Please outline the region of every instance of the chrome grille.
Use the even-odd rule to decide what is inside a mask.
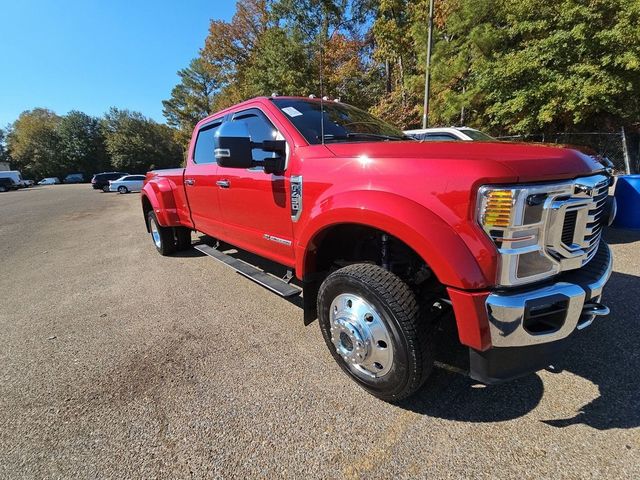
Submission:
[[[561,238],[563,243],[568,246],[572,246],[576,228],[577,213],[576,209],[571,211],[568,211],[565,215]]]
[[[604,215],[609,192],[609,184],[608,180],[596,185],[593,191],[593,200],[587,213],[587,222],[584,234],[584,243],[587,255],[583,262],[584,266],[595,254],[600,241],[605,220]]]
[[[549,215],[547,220],[546,253],[559,264],[559,271],[575,269],[584,266],[595,254],[601,238],[608,195],[609,177],[602,175],[578,178],[560,187],[557,192],[552,194],[547,206]]]

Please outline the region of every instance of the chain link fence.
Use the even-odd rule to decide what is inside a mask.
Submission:
[[[614,165],[616,174],[635,173],[640,172],[640,168],[639,161],[640,153],[631,147],[629,140],[622,132],[617,133],[601,132],[566,133],[559,133],[551,135],[536,134],[496,137],[500,140],[551,143],[570,146],[576,146],[589,147],[600,155],[609,159]]]

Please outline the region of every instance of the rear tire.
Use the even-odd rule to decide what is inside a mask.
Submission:
[[[399,401],[413,394],[423,385],[433,368],[433,341],[426,318],[421,318],[417,300],[410,287],[394,274],[376,265],[368,264],[354,264],[331,273],[320,286],[317,303],[320,328],[325,341],[335,360],[346,373],[362,387],[375,396],[386,401]]]
[[[176,241],[174,235],[173,227],[164,227],[160,226],[153,211],[149,211],[147,219],[152,240],[157,251],[164,256],[170,255],[176,251]]]

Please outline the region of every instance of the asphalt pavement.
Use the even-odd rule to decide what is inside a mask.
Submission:
[[[0,478],[587,478],[640,478],[640,304],[640,232],[607,231],[615,256],[614,272],[604,296],[613,313],[579,334],[556,373],[545,371],[504,385],[484,388],[462,375],[438,368],[419,394],[401,406],[387,404],[367,394],[343,374],[326,349],[316,322],[305,328],[299,305],[278,297],[195,250],[163,258],[155,250],[145,230],[138,195],[103,194],[85,184],[38,187],[0,195]]]

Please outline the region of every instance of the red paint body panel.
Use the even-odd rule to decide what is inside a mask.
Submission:
[[[485,303],[490,292],[468,292],[449,287],[447,290],[452,303],[458,329],[459,340],[463,344],[478,350],[483,351],[489,349],[491,346],[490,334],[487,313]]]
[[[192,222],[191,222],[189,209],[183,187],[183,169],[174,169],[172,170],[163,170],[161,176],[155,172],[149,172],[145,181],[141,195],[150,201],[159,223],[163,226],[186,226],[193,228]]]
[[[162,226],[188,226],[279,263],[295,268],[296,276],[302,279],[315,268],[314,255],[324,231],[334,225],[352,223],[375,227],[399,238],[420,255],[451,293],[462,342],[480,350],[487,348],[486,314],[483,309],[487,293],[463,292],[467,290],[489,290],[496,282],[496,249],[475,221],[476,192],[481,185],[549,181],[586,175],[604,169],[592,156],[574,149],[535,144],[462,142],[362,142],[309,145],[287,118],[268,98],[256,98],[222,111],[199,122],[190,145],[186,169],[149,172],[142,195],[150,200]],[[193,159],[196,134],[201,125],[248,108],[258,108],[269,118],[287,142],[289,155],[284,175],[267,175],[263,171],[225,168],[214,165],[195,165]],[[291,221],[291,176],[303,176],[303,210],[297,222]],[[217,180],[229,180],[229,189],[216,188]],[[195,180],[195,188],[184,183],[184,179]],[[266,239],[265,234],[277,237],[283,242]]]

